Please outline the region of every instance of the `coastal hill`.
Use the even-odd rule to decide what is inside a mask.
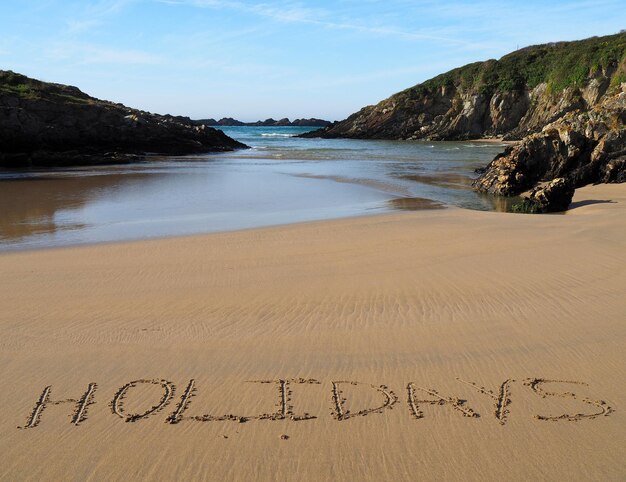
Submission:
[[[392,96],[376,105],[365,107],[345,120],[301,136],[306,137],[378,139],[466,140],[484,138],[501,137],[505,140],[522,140],[518,145],[511,146],[483,169],[474,184],[476,190],[496,195],[515,196],[531,190],[520,210],[532,212],[558,211],[567,209],[575,188],[597,182],[626,182],[626,31],[618,34],[572,42],[563,42],[527,47],[495,60],[473,63],[443,74]]]
[[[270,118],[263,121],[260,120],[255,122],[244,122],[231,118],[224,118],[217,120],[211,118],[197,121],[207,125],[216,126],[242,126],[265,127],[324,127],[330,125],[330,121],[315,118],[303,119],[296,119],[291,122],[288,118],[284,118],[277,120]]]
[[[509,54],[500,59],[474,63],[450,71],[393,95],[375,105],[365,107],[346,119],[319,130],[303,135],[307,137],[381,139],[465,140],[501,136],[509,140],[520,139],[531,133],[540,131],[545,125],[558,119],[568,112],[597,105],[609,90],[618,88],[621,82],[626,82],[626,32],[619,34],[573,42],[562,42],[528,47]]]
[[[192,121],[186,117],[154,114],[130,108],[123,105],[94,98],[71,86],[43,82],[9,71],[0,71],[0,165],[11,167],[47,166],[130,162],[147,153],[177,155],[231,150],[247,146],[227,136],[221,131],[204,124]]]

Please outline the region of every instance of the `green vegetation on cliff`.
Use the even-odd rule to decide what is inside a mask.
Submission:
[[[532,89],[542,83],[546,83],[550,92],[560,92],[569,86],[581,87],[587,82],[588,78],[601,74],[612,76],[612,85],[616,86],[626,81],[626,31],[612,36],[594,37],[579,41],[554,43],[527,47],[516,51],[503,57],[499,60],[491,60],[469,64],[440,75],[407,90],[402,93],[419,96],[436,89],[453,86],[463,91],[473,91],[489,95],[499,91],[511,91],[526,88]]]
[[[12,71],[0,71],[0,94],[11,94],[23,99],[44,99],[52,101],[61,101],[79,103],[87,103],[92,98],[75,87],[58,84],[43,82]]]
[[[39,81],[11,71],[0,71],[0,167],[27,168],[34,166],[47,167],[62,165],[86,165],[108,163],[131,162],[146,158],[149,154],[167,154],[180,155],[224,151],[247,147],[223,133],[204,124],[192,121],[188,118],[155,114],[127,107],[121,104],[93,98],[76,87]]]

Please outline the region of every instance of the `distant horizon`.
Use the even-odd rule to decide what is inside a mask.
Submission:
[[[626,13],[621,0],[554,1],[548,7],[535,0],[520,6],[517,2],[409,0],[365,1],[350,0],[306,2],[286,0],[249,1],[221,0],[6,0],[0,7],[3,36],[0,40],[0,70],[10,70],[45,81],[73,85],[92,96],[155,113],[187,116],[196,119],[231,117],[243,122],[286,118],[316,118],[331,121],[341,120],[364,107],[449,70],[474,62],[501,57],[513,51],[532,45],[614,34],[626,27]]]

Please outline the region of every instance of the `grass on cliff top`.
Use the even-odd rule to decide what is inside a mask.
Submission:
[[[0,94],[9,94],[25,99],[42,99],[59,102],[81,103],[82,104],[88,103],[93,100],[92,98],[75,87],[67,86],[39,81],[11,71],[0,71]]]
[[[626,80],[626,31],[611,36],[595,37],[579,41],[553,43],[522,48],[499,59],[473,63],[450,71],[400,93],[412,97],[421,96],[444,87],[454,87],[463,91],[488,94],[534,88],[541,83],[546,83],[550,92],[555,93],[563,91],[567,87],[582,87],[592,77],[606,73],[612,74],[611,86],[615,87]]]

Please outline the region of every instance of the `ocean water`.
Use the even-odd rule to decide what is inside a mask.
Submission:
[[[483,166],[504,149],[505,145],[479,142],[438,142],[301,139],[293,136],[311,129],[299,127],[234,127],[222,129],[229,135],[249,145],[252,149],[226,153],[175,157],[163,157],[133,165],[59,169],[51,171],[0,171],[0,250],[26,249],[223,231],[316,220],[381,213],[395,210],[440,209],[450,206],[484,210],[502,209],[491,197],[476,194],[469,186],[475,168]]]

